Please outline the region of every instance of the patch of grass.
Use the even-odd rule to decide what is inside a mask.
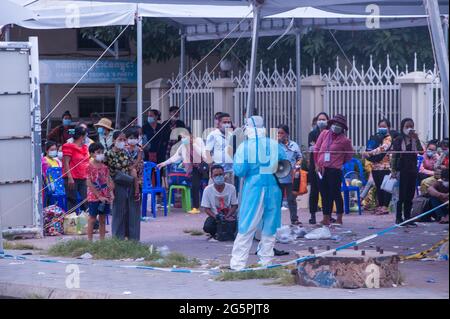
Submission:
[[[179,253],[173,252],[163,257],[156,249],[151,249],[151,247],[142,243],[130,240],[125,241],[112,238],[93,242],[83,239],[77,239],[65,241],[56,244],[48,249],[48,254],[53,256],[78,257],[86,253],[90,253],[94,259],[125,259],[130,258],[134,259],[141,258],[145,259],[144,265],[159,267],[195,267],[201,264],[198,260],[189,258]]]
[[[146,260],[154,260],[161,257],[155,248],[152,252],[150,247],[142,243],[130,240],[125,241],[112,238],[93,242],[83,239],[77,239],[65,241],[56,244],[49,249],[48,253],[53,256],[78,257],[85,253],[90,253],[94,259],[115,259],[134,258],[132,259],[143,258]]]
[[[184,229],[183,232],[189,234],[193,236],[200,236],[206,234],[202,231],[197,229]]]
[[[36,250],[38,249],[34,246],[30,244],[22,243],[19,242],[17,243],[9,241],[4,241],[3,245],[4,249],[11,250]]]
[[[164,257],[160,257],[159,259],[151,261],[148,261],[144,263],[145,265],[155,267],[163,267],[163,268],[176,266],[179,267],[186,267],[184,268],[200,266],[200,264],[199,260],[195,258],[192,259],[185,256],[179,253],[173,252],[168,254],[168,255]]]
[[[283,279],[283,282],[287,280],[287,276],[292,276],[289,271],[281,268],[276,268],[272,269],[268,269],[251,271],[239,272],[225,272],[217,276],[216,280],[221,281],[235,281],[240,280],[261,279],[275,279],[279,280]]]

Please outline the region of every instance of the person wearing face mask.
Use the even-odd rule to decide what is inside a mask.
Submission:
[[[331,215],[334,201],[336,206],[337,218],[335,223],[342,224],[343,210],[343,201],[341,192],[342,176],[342,168],[344,163],[352,159],[354,152],[350,138],[346,137],[345,132],[348,128],[346,118],[342,115],[338,114],[328,121],[329,128],[322,131],[314,147],[314,158],[316,165],[316,169],[319,179],[319,184],[322,201],[323,220],[320,224],[327,225],[331,225]]]
[[[290,162],[293,169],[302,159],[302,155],[299,147],[297,143],[289,139],[289,127],[286,125],[278,125],[278,141],[283,150],[285,151],[287,158]],[[292,169],[289,175],[279,180],[281,187],[282,192],[287,198],[288,205],[290,213],[291,225],[301,225],[302,223],[298,220],[297,209],[297,204],[296,197],[293,192],[293,178],[292,173],[295,171]]]
[[[418,178],[420,183],[421,182],[425,179],[431,176],[434,176],[435,170],[435,166],[438,160],[439,160],[439,156],[437,153],[437,140],[433,140],[428,142],[426,146],[426,150],[423,156],[423,159],[419,169],[419,173]]]
[[[448,202],[449,198],[449,171],[447,168],[442,170],[441,174],[441,178],[435,182],[428,188],[428,192],[427,194],[430,198],[431,209],[436,207],[444,203],[444,202]],[[436,209],[435,217],[437,221],[442,224],[448,224],[449,220],[448,212],[449,214],[448,206],[445,206],[437,210]]]
[[[160,119],[160,113],[157,109],[153,109],[148,112],[147,123],[143,124],[142,130],[145,137],[145,144],[146,144],[144,148],[146,152],[146,156],[145,160],[157,163],[161,162],[165,160],[165,149],[163,143],[163,129],[162,125],[158,122]]]
[[[135,126],[130,128],[125,132],[127,139],[126,148],[130,157],[133,166],[136,171],[137,177],[135,187],[141,192],[143,174],[144,156],[144,152],[142,148],[139,144],[139,127]]]
[[[93,140],[89,138],[88,134],[87,133],[84,144],[85,143],[89,148],[90,143],[91,144],[95,142]],[[78,125],[81,127],[85,128],[86,131],[89,132],[87,123],[81,122]],[[73,143],[73,137],[72,137],[67,140],[67,143]]]
[[[264,126],[264,119],[260,116],[252,116],[246,120],[245,132],[247,139],[240,144],[235,154],[233,167],[235,175],[244,179],[238,217],[238,233],[234,242],[232,252],[232,257],[230,261],[230,268],[234,270],[241,270],[245,267],[256,231],[261,231],[261,238],[257,250],[260,265],[265,266],[270,265],[274,253],[275,235],[276,231],[281,225],[281,206],[282,194],[275,176],[279,161],[287,159],[285,152],[277,141],[266,137],[266,130]]]
[[[416,188],[416,182],[418,177],[417,162],[417,155],[423,152],[423,148],[417,134],[414,129],[414,121],[410,118],[406,118],[401,121],[400,130],[400,135],[393,140],[393,151],[391,166],[391,175],[399,181],[399,198],[397,202],[396,213],[396,224],[402,223],[403,221],[411,218],[412,201],[414,197]],[[406,226],[418,226],[413,221]]]
[[[62,145],[59,145],[57,155],[57,157],[61,162],[62,163],[63,158]]]
[[[62,124],[58,126],[51,131],[50,132],[47,137],[47,140],[52,141],[56,143],[61,145],[67,142],[67,140],[72,137],[71,136],[69,130],[73,129],[74,127],[73,123],[72,122],[72,116],[70,112],[66,110],[63,114],[62,119]]]
[[[87,175],[87,168],[89,164],[89,158],[88,147],[85,143],[87,132],[85,128],[78,125],[74,130],[73,139],[73,143],[67,143],[62,146],[63,156],[63,175],[67,199],[67,208],[70,210],[77,205],[77,194],[79,193],[84,201],[87,196],[87,187],[86,183]],[[81,209],[86,211],[86,205],[82,204]]]
[[[199,137],[195,138],[194,139],[189,128],[185,128],[181,130],[179,146],[173,156],[165,161],[158,164],[157,167],[161,169],[171,164],[182,162],[182,164],[187,174],[191,177],[192,189],[192,209],[189,213],[200,213],[200,193],[201,179],[208,179],[208,174],[200,170],[199,167],[202,162],[209,164],[211,163],[208,156],[203,140]]]
[[[89,146],[89,152],[91,159],[87,171],[87,186],[88,188],[87,195],[89,210],[88,229],[87,230],[88,240],[92,241],[94,226],[97,220],[97,215],[99,222],[99,232],[101,240],[105,238],[106,229],[105,228],[105,216],[110,213],[110,206],[114,198],[114,185],[110,176],[108,167],[104,163],[105,157],[104,153],[105,149],[103,145],[99,143],[94,143]]]
[[[448,138],[444,138],[439,144],[439,149],[438,155],[439,157],[436,163],[434,168],[438,178],[440,178],[440,174],[443,169],[448,169],[449,167],[449,140]]]
[[[48,141],[45,145],[45,153],[43,157],[42,155],[41,161],[42,171],[42,175],[44,183],[44,187],[50,183],[49,177],[47,176],[47,172],[48,168],[53,167],[57,167],[61,168],[62,167],[62,163],[60,159],[58,157],[58,152],[57,145],[56,143],[52,141]],[[44,203],[45,207],[49,206],[48,195],[44,198],[48,201]]]
[[[118,131],[113,132],[113,147],[105,153],[105,162],[109,169],[110,175],[114,183],[114,198],[112,210],[112,235],[117,238],[122,239],[129,239],[139,241],[140,237],[140,192],[136,185],[137,174],[136,170],[133,166],[133,162],[126,148],[127,138],[124,132]]]
[[[329,118],[328,114],[324,112],[320,112],[313,120],[314,127],[312,131],[308,134],[308,142],[310,154],[308,169],[308,182],[310,183],[309,204],[309,209],[311,217],[309,221],[310,224],[316,224],[316,212],[318,211],[319,191],[319,179],[315,169],[314,152],[314,147],[321,132],[327,128]]]
[[[371,137],[369,141],[377,141],[378,146],[375,147],[362,153],[362,156],[370,161],[372,165],[372,170],[371,172],[376,189],[376,193],[378,205],[375,211],[376,216],[377,215],[389,214],[389,206],[392,196],[391,194],[381,189],[382,182],[385,176],[390,174],[390,156],[387,152],[391,149],[392,143],[392,139],[390,132],[391,125],[389,120],[385,119],[381,119],[378,123],[378,127],[376,135]],[[372,148],[369,145],[368,148]]]
[[[237,222],[236,211],[237,213],[238,204],[235,186],[225,182],[224,171],[221,165],[214,165],[211,169],[211,173],[213,184],[207,186],[204,191],[201,203],[201,208],[208,216],[204,224],[203,230],[213,238],[215,237],[217,230],[217,223],[223,220],[233,225],[229,228],[231,233],[229,237],[234,239]]]
[[[111,149],[113,143],[112,138],[112,131],[114,131],[114,129],[112,126],[112,122],[110,119],[106,118],[101,118],[98,122],[94,124],[94,126],[97,130],[98,136],[98,142],[100,142],[104,147],[107,150]]]
[[[232,184],[234,183],[233,166],[233,159],[228,150],[230,144],[230,140],[233,131],[231,118],[228,113],[221,113],[219,116],[219,121],[218,128],[213,131],[207,136],[206,143],[206,149],[212,157],[214,164],[220,165],[224,168],[225,174],[225,178],[226,182]]]
[[[162,136],[163,134],[162,141],[162,147],[165,153],[165,159],[170,159],[172,146],[176,144],[179,140],[173,140],[170,138],[171,132],[177,128],[185,128],[186,126],[184,122],[179,119],[180,113],[179,107],[175,106],[171,106],[169,109],[169,119],[162,123],[163,129]]]

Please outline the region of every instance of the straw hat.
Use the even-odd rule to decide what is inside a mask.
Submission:
[[[94,124],[95,127],[102,127],[107,129],[111,131],[115,130],[112,127],[112,121],[107,118],[101,118],[98,123]]]
[[[335,124],[333,123],[340,124],[346,130],[348,130],[347,122],[346,117],[340,114],[336,114],[332,119],[328,121],[329,126],[330,125]]]

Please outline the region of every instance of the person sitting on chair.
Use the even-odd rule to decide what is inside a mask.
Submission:
[[[211,167],[211,175],[214,183],[206,187],[204,191],[201,203],[201,208],[208,216],[204,225],[203,230],[210,235],[210,238],[215,237],[217,230],[217,226],[220,221],[234,222],[234,230],[236,230],[236,212],[238,207],[238,203],[236,195],[236,190],[233,184],[225,183],[225,174],[224,169],[221,165],[217,164]]]

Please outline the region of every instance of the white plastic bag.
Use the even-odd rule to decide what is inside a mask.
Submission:
[[[293,242],[296,238],[295,236],[291,234],[291,230],[289,226],[287,225],[285,225],[277,229],[275,237],[278,242],[283,243],[289,243]]]
[[[389,193],[393,194],[397,181],[397,179],[393,178],[391,174],[384,176],[383,181],[381,187],[381,189]]]
[[[330,239],[332,236],[330,231],[329,228],[324,226],[324,227],[319,228],[315,229],[304,236],[307,239],[315,240],[322,239]]]

